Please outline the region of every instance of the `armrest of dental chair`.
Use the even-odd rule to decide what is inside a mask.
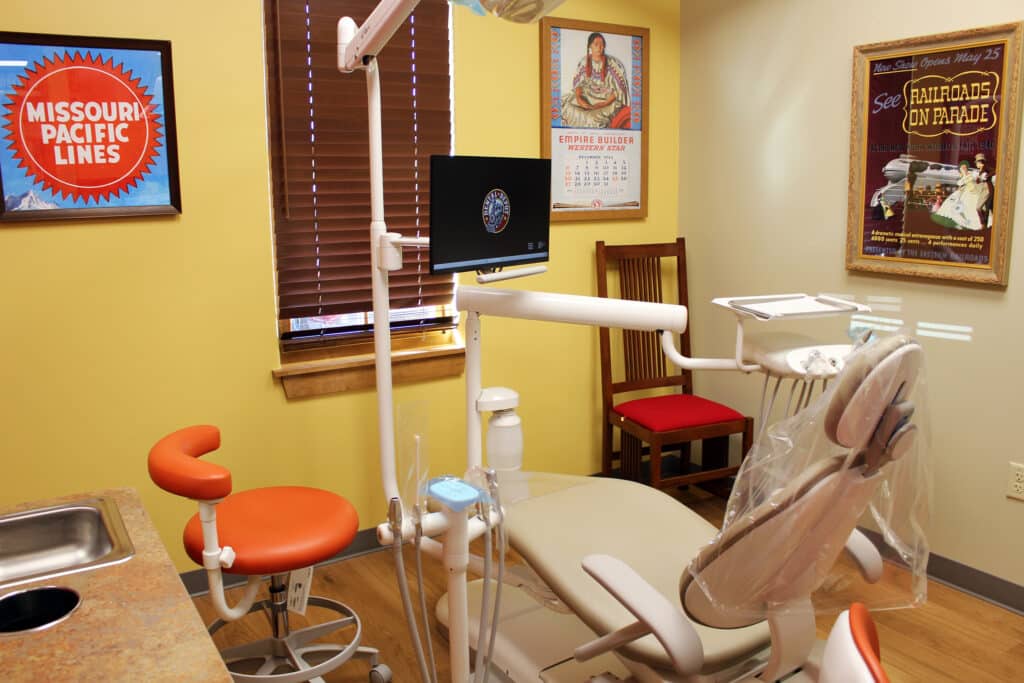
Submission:
[[[639,620],[577,648],[574,654],[578,661],[585,661],[652,633],[665,650],[677,672],[686,675],[699,673],[704,663],[703,647],[695,629],[678,606],[674,605],[624,562],[612,556],[595,554],[583,557],[582,568]]]

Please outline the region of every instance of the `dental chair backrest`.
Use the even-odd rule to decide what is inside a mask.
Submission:
[[[799,428],[823,431],[828,447],[839,446],[838,454],[817,459],[790,480],[762,488],[760,496],[746,488],[747,504],[726,524],[715,539],[701,550],[681,579],[680,596],[689,618],[715,628],[734,628],[752,624],[764,618],[770,606],[807,604],[813,591],[822,583],[882,481],[889,463],[900,458],[912,446],[917,428],[910,420],[914,407],[907,398],[921,366],[922,352],[920,345],[904,336],[894,336],[873,343],[852,356],[831,393],[825,395],[826,405],[811,406],[818,411],[799,424]],[[756,454],[750,467],[757,467]]]

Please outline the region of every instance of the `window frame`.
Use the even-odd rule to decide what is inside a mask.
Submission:
[[[347,317],[356,316],[357,324],[345,330],[326,328],[304,335],[295,333],[292,321],[282,310],[281,255],[279,220],[292,195],[279,186],[290,182],[283,131],[287,120],[282,91],[287,87],[280,73],[285,67],[274,60],[281,59],[272,41],[281,40],[277,20],[282,7],[286,12],[304,6],[308,28],[312,3],[289,0],[265,0],[265,52],[267,63],[268,142],[270,146],[274,232],[275,292],[278,303],[280,367],[272,370],[272,376],[280,381],[288,398],[298,398],[336,392],[374,388],[375,384],[375,360],[372,337],[371,310],[344,312]],[[455,277],[452,275],[448,303],[436,303],[437,296],[427,304],[436,317],[427,317],[416,323],[402,320],[411,309],[395,304],[391,319],[393,379],[398,383],[461,375],[464,369],[465,347],[458,329],[458,314],[454,304]],[[447,39],[445,48],[448,84],[447,117],[447,152],[451,153],[454,121],[451,7],[445,2]],[[416,108],[416,28],[414,24],[409,28],[410,34],[412,67],[402,72],[409,75],[411,86],[413,140],[420,134]],[[418,227],[422,207],[429,209],[429,189],[423,188],[421,199],[417,175],[415,213]],[[406,258],[406,272],[410,261],[417,261],[420,269],[427,268],[426,250],[406,248],[407,252],[421,252]],[[309,61],[311,131],[314,137],[317,120],[313,108],[313,62]],[[418,154],[404,157],[412,161],[413,173],[429,173],[429,166]],[[340,74],[344,79],[356,79],[365,110],[365,74]],[[367,271],[364,283],[365,299],[371,299],[371,273]],[[423,271],[419,270],[410,277],[407,271],[404,278],[407,290],[412,277],[422,281]],[[435,148],[438,108],[427,113],[433,117]],[[365,231],[365,246],[369,251],[370,229],[367,217]],[[366,214],[369,206],[369,177],[366,173]],[[315,163],[311,194],[317,194]],[[438,63],[435,49],[430,65],[436,70]],[[388,213],[388,185],[385,189],[385,217]],[[315,260],[318,279],[321,260],[318,251]],[[306,43],[313,43],[312,32],[307,30]],[[327,41],[321,39],[317,47],[322,50]],[[382,51],[382,61],[388,56]]]

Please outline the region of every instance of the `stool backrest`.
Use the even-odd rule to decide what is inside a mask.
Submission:
[[[148,469],[151,478],[156,485],[169,492],[195,500],[215,500],[223,498],[230,494],[232,486],[230,471],[222,466],[209,462],[202,461],[198,458],[220,447],[220,432],[217,427],[209,425],[195,425],[178,430],[164,437],[153,446],[148,456]]]
[[[861,603],[853,603],[849,610],[849,622],[853,640],[859,653],[874,679],[875,683],[890,683],[887,675],[881,664],[879,640],[875,625],[866,607]]]

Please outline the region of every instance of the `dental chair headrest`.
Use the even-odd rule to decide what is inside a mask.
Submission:
[[[922,350],[919,344],[904,335],[894,335],[875,342],[861,349],[851,357],[839,378],[824,418],[825,435],[834,443],[847,448],[860,448],[866,446],[892,405],[901,405],[903,412],[912,412],[912,408],[903,405],[908,386],[913,383],[921,364]]]

